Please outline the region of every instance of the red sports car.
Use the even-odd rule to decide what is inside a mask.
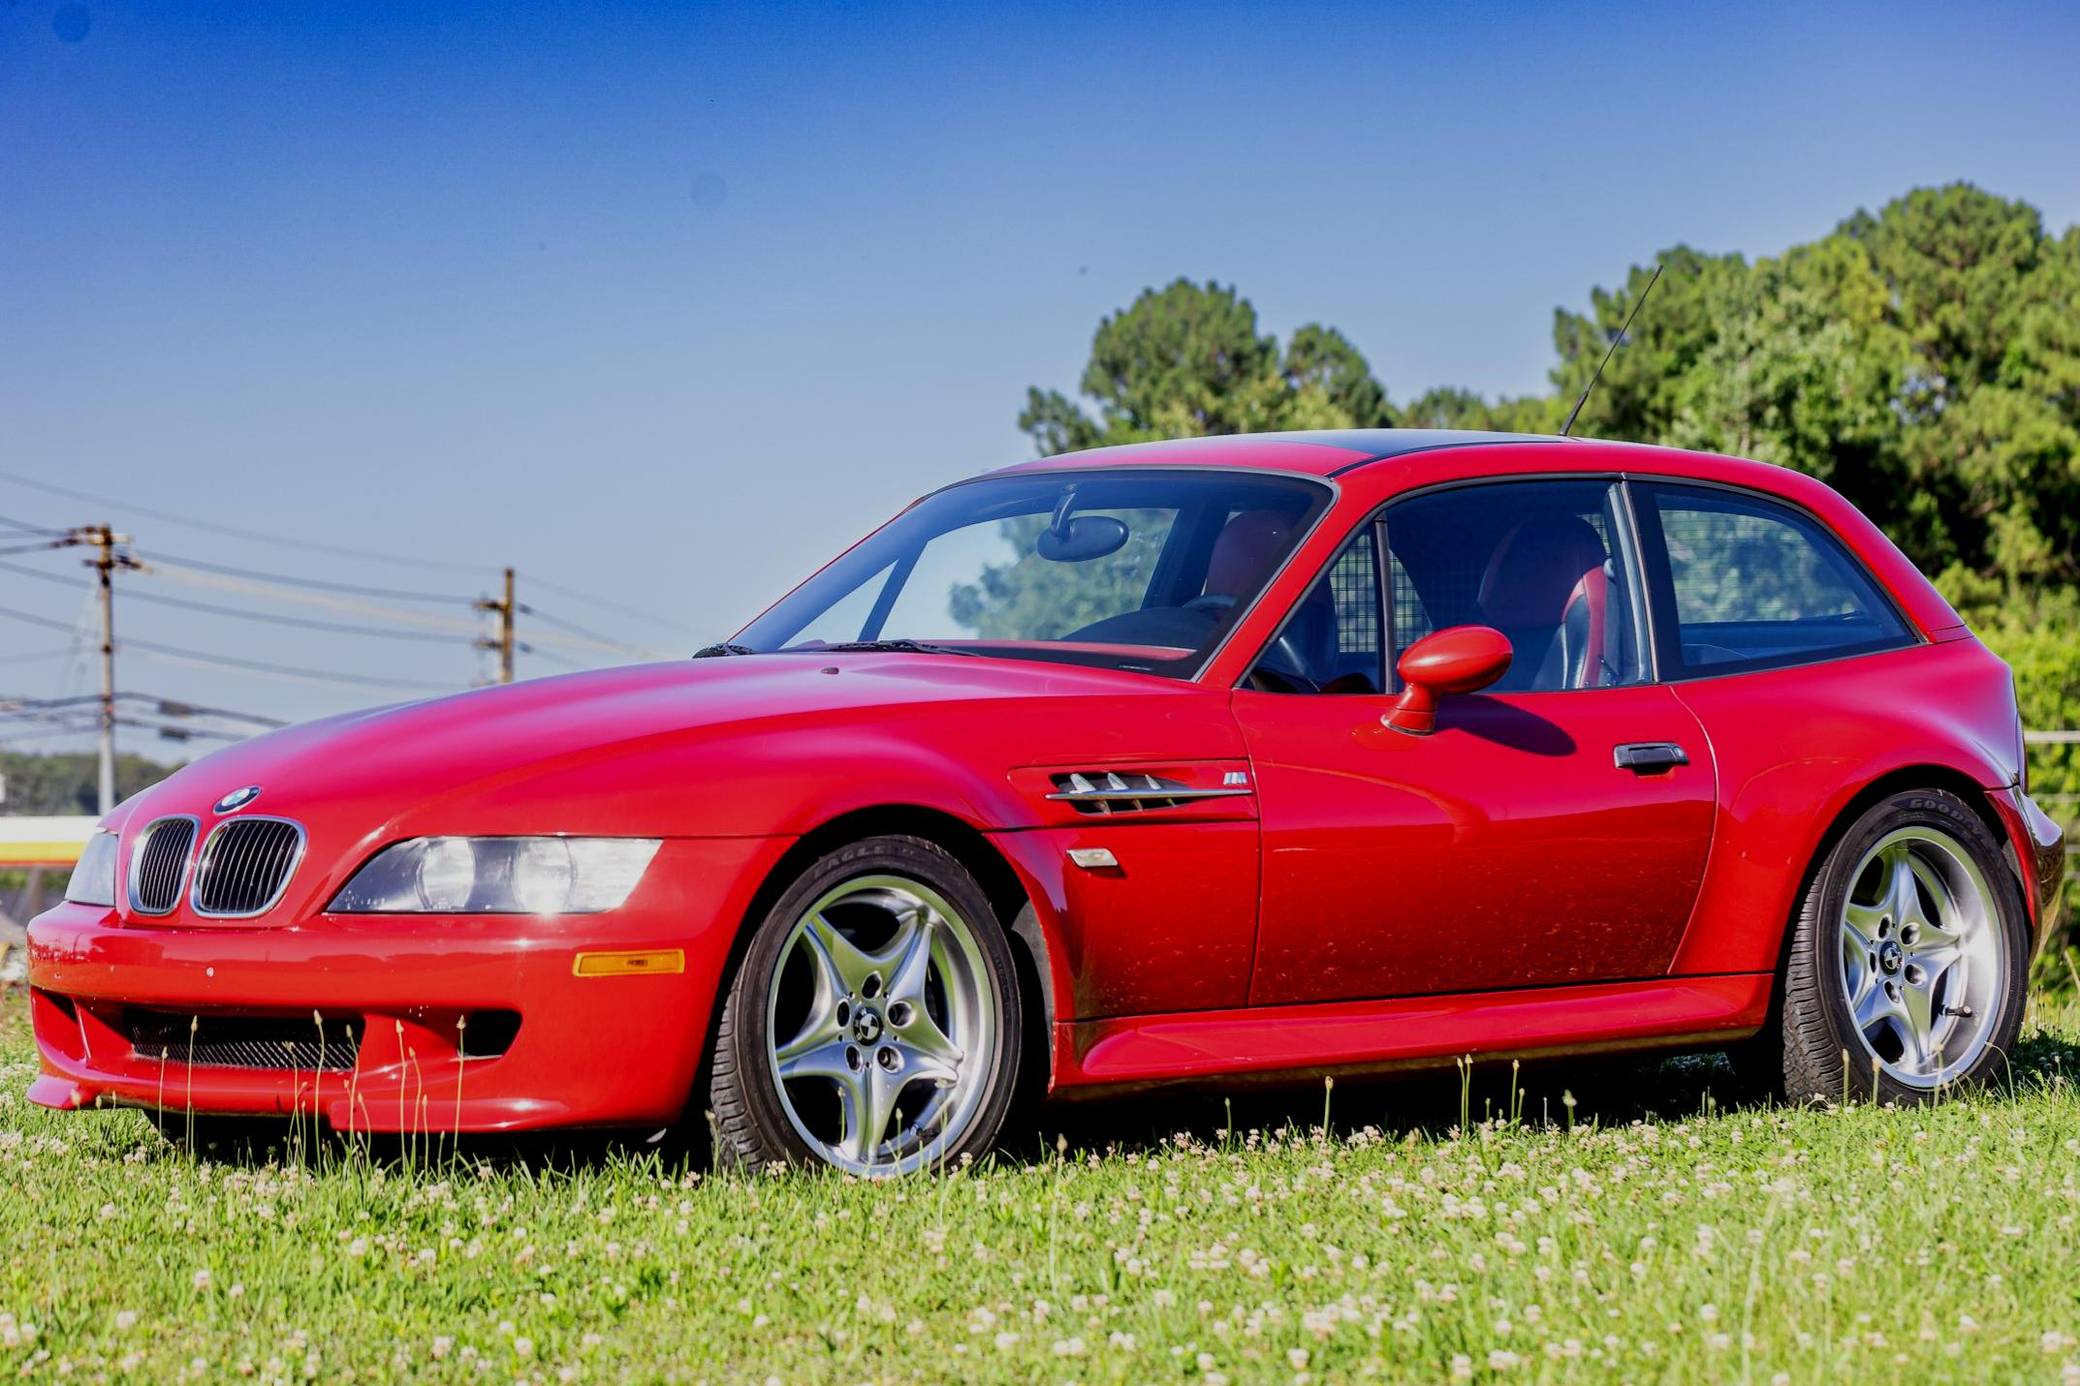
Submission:
[[[934,492],[841,556],[736,635],[687,661],[553,678],[339,717],[240,744],[192,764],[111,814],[58,905],[30,927],[38,1103],[241,1114],[315,1111],[337,1129],[436,1131],[711,1121],[724,1155],[900,1173],[986,1148],[1021,1093],[1108,1094],[1172,1083],[1377,1072],[1479,1057],[1725,1047],[1765,1066],[1789,1097],[1918,1099],[1996,1072],[2019,1031],[2028,961],[2056,920],[2062,836],[2029,798],[2010,674],[1874,525],[1817,480],[1756,462],[1589,441],[1417,430],[1230,437],[1110,449],[1022,464]]]

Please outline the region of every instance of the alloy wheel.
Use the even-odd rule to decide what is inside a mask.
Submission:
[[[1931,1090],[1970,1072],[1990,1041],[2008,977],[2007,941],[1989,884],[1965,846],[1939,828],[1912,826],[1889,832],[1871,847],[1857,865],[1840,917],[1841,983],[1852,1025],[1865,1050],[1864,1057],[1902,1085]]]
[[[843,882],[810,905],[791,927],[773,970],[767,996],[768,1058],[788,1121],[819,1157],[836,1167],[864,1176],[903,1173],[929,1165],[962,1135],[989,1088],[1000,1015],[984,954],[970,925],[944,897],[915,879],[873,874]]]

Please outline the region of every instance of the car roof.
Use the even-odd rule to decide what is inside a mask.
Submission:
[[[1328,430],[1222,435],[1121,445],[1051,456],[1006,467],[1001,472],[1053,471],[1066,468],[1162,465],[1236,467],[1328,477],[1370,462],[1445,448],[1536,443],[1563,444],[1574,441],[1539,435],[1463,430],[1409,428]]]

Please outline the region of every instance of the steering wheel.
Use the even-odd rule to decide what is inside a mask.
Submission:
[[[1251,684],[1264,691],[1318,693],[1322,686],[1308,674],[1309,664],[1289,628],[1283,631],[1266,647],[1253,666],[1248,677]],[[1265,687],[1267,681],[1278,686]]]

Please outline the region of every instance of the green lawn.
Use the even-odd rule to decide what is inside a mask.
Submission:
[[[1717,1110],[1708,1061],[1570,1077],[1583,1099],[1569,1112],[1550,1083],[1511,1099],[1508,1068],[1444,1082],[1237,1100],[1232,1137],[1222,1097],[1088,1106],[1020,1141],[1027,1153],[936,1178],[883,1186],[798,1174],[705,1177],[626,1152],[486,1150],[402,1164],[395,1146],[267,1163],[190,1161],[130,1112],[47,1115],[21,1098],[34,1063],[17,994],[0,1026],[1,1368],[100,1376],[341,1378],[1007,1381],[1451,1379],[1820,1380],[1836,1373],[1916,1379],[2080,1379],[2080,1112],[2068,1073],[2080,1055],[2080,1007],[2039,1008],[2010,1091],[1924,1110]]]

